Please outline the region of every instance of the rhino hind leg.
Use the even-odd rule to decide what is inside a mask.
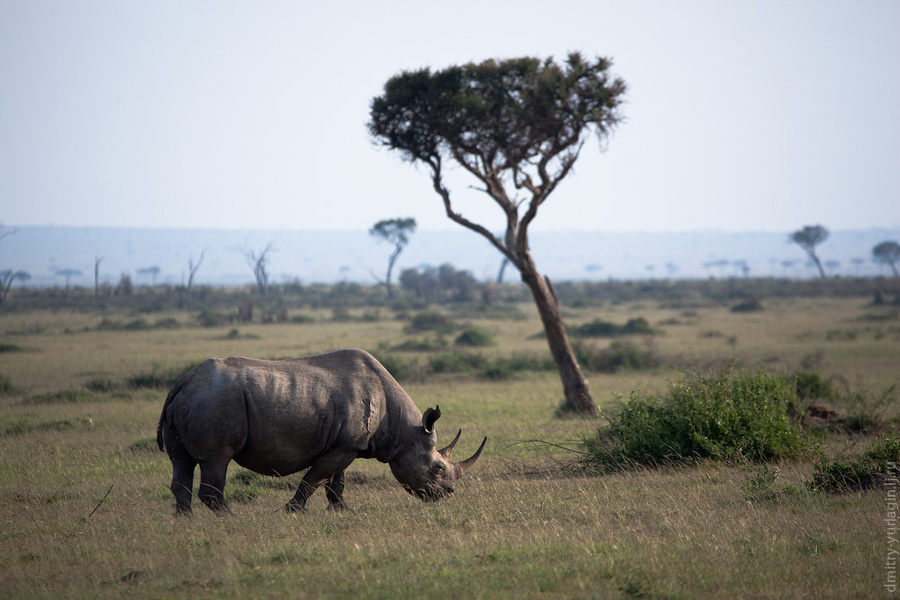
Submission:
[[[226,513],[230,512],[224,497],[224,490],[229,460],[223,461],[205,461],[200,463],[201,475],[201,479],[198,496],[205,505],[214,511],[220,513]]]
[[[344,479],[344,471],[342,470],[333,476],[326,485],[326,496],[329,502],[329,508],[337,510],[347,509],[348,508],[343,499]]]
[[[175,498],[176,506],[176,515],[192,515],[192,498],[194,473],[197,462],[189,453],[173,430],[169,428],[165,435],[165,446],[173,466],[173,475],[170,488]]]

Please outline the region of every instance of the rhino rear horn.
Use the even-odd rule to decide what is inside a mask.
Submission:
[[[485,446],[488,437],[485,437],[476,453],[469,458],[465,460],[458,463],[452,463],[458,468],[459,476],[464,475],[469,468],[477,461],[481,454]]]
[[[435,421],[441,416],[441,412],[439,406],[436,406],[435,409],[428,408],[424,413],[422,423],[425,433],[429,434],[433,433]]]
[[[454,447],[458,441],[461,435],[461,428],[452,442],[444,448],[438,451],[445,460],[450,460],[452,453]]]

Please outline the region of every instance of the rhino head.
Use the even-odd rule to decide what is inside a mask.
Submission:
[[[439,407],[427,409],[423,417],[421,426],[413,426],[409,430],[404,450],[393,460],[389,462],[390,469],[395,477],[409,493],[417,496],[424,501],[436,501],[454,492],[456,481],[464,475],[480,456],[488,438],[485,438],[474,455],[459,463],[451,461],[452,450],[462,434],[460,429],[453,441],[443,449],[436,450],[436,435],[434,429],[434,423],[441,415]]]

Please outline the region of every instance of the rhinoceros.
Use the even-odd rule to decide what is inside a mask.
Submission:
[[[199,497],[213,511],[228,511],[223,493],[230,461],[263,475],[282,476],[308,469],[286,509],[290,511],[304,510],[308,497],[324,483],[330,508],[343,508],[344,471],[355,458],[374,458],[389,465],[391,472],[407,491],[428,502],[453,494],[456,481],[474,464],[483,451],[487,437],[472,457],[457,463],[449,460],[462,431],[447,447],[436,451],[435,421],[441,416],[439,407],[426,409],[424,417],[408,395],[379,361],[366,351],[352,349],[304,358],[270,361],[239,357],[209,359],[183,375],[168,393],[157,428],[159,450],[166,450],[174,468],[171,486],[178,514],[191,513],[194,466],[201,466]]]

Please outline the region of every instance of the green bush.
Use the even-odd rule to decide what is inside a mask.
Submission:
[[[759,312],[764,310],[764,307],[761,301],[757,299],[748,299],[731,307],[730,311],[734,313],[755,312]]]
[[[373,351],[372,354],[388,371],[393,377],[399,381],[411,379],[419,373],[420,369],[417,362],[413,359],[407,360],[402,357],[395,354],[391,354]]]
[[[141,373],[128,378],[127,382],[130,387],[139,388],[167,389],[174,385],[186,372],[198,366],[203,361],[198,361],[187,364],[183,367],[179,368],[162,369],[155,365],[150,372]]]
[[[573,344],[573,350],[580,365],[587,370],[610,373],[616,372],[621,369],[644,370],[659,366],[660,361],[651,347],[642,347],[632,343],[615,340],[606,349],[600,349],[577,343]]]
[[[120,387],[118,383],[107,378],[94,378],[85,384],[86,389],[93,392],[107,393],[119,391]]]
[[[434,310],[430,310],[415,314],[411,319],[406,331],[413,332],[436,331],[440,333],[447,333],[451,332],[456,328],[451,319],[441,312]]]
[[[796,421],[789,416],[789,407],[796,402],[796,394],[789,380],[785,376],[769,375],[762,371],[734,374],[727,371],[710,377],[696,376],[687,381],[671,385],[668,396],[632,396],[610,420],[609,426],[600,429],[594,437],[585,439],[587,463],[603,472],[621,470],[633,465],[654,466],[662,464],[690,462],[699,459],[762,462],[784,458],[797,458],[809,451],[809,442]]]
[[[836,493],[870,489],[884,483],[888,478],[897,478],[900,461],[900,432],[891,432],[880,437],[861,455],[851,462],[837,461],[831,462],[823,457],[815,466],[813,478],[808,484],[809,490]]]
[[[394,347],[393,350],[411,352],[425,352],[446,349],[448,344],[446,340],[443,336],[439,335],[432,338],[411,338]]]
[[[432,372],[437,373],[462,373],[481,370],[488,365],[488,361],[481,355],[476,353],[456,352],[449,352],[440,354],[433,356],[429,359],[429,366]]]
[[[9,376],[5,375],[0,375],[0,396],[6,396],[13,395],[17,392],[14,386],[13,386]]]
[[[625,325],[619,325],[598,319],[570,329],[570,334],[577,337],[613,337],[623,335],[656,335],[661,332],[653,328],[645,318],[640,317],[627,320]]]
[[[793,377],[795,390],[798,398],[803,400],[826,399],[835,399],[837,395],[831,381],[822,377],[818,373],[809,371],[797,371]]]
[[[495,342],[492,335],[486,330],[475,325],[467,325],[462,332],[455,340],[455,344],[464,346],[477,347],[494,346]]]

